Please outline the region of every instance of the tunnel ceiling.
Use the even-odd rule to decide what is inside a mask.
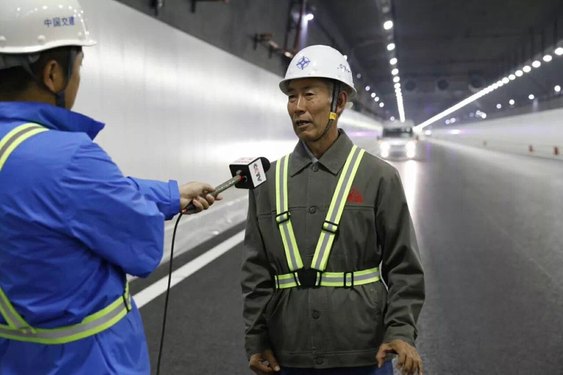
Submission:
[[[359,71],[361,78],[355,78],[356,86],[363,90],[367,84],[386,102],[388,116],[396,113],[396,101],[389,61],[392,56],[397,56],[406,117],[419,123],[442,111],[502,77],[554,44],[558,37],[563,38],[562,0],[521,0],[499,1],[467,0],[316,0],[309,0],[313,10],[322,10],[319,21],[330,34],[330,24],[344,37],[346,45],[340,48],[348,54],[353,70]],[[383,22],[389,19],[394,22],[394,27],[387,32],[383,27]],[[386,47],[390,41],[395,41],[395,51],[389,52]]]
[[[563,0],[289,0],[188,0],[184,1],[144,0],[117,0],[281,76],[290,62],[283,52],[293,52],[301,46],[316,44],[330,44],[348,56],[360,95],[356,102],[356,110],[384,119],[398,118],[397,101],[389,59],[396,56],[406,118],[418,124],[439,113],[493,83],[552,48],[557,41],[563,39]],[[532,91],[546,110],[563,101],[563,97],[553,98],[554,84],[563,85],[563,55],[546,67],[529,74],[516,85],[522,90],[520,97],[526,98]],[[488,111],[498,105],[493,99],[503,103],[503,109],[493,116],[505,116],[523,108],[509,108],[506,87],[472,104],[473,116],[477,109]],[[314,13],[314,20],[307,22],[306,33],[297,33],[295,12]],[[395,27],[384,31],[383,22],[391,19]],[[395,51],[388,52],[387,44],[395,42]],[[272,53],[271,44],[280,47]],[[526,102],[515,97],[517,105]],[[258,35],[267,37],[257,42]]]

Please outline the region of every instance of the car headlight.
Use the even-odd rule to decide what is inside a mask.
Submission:
[[[382,153],[388,153],[390,149],[390,144],[386,142],[380,142],[379,146]]]

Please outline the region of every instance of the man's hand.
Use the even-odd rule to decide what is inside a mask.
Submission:
[[[254,354],[250,357],[249,366],[250,368],[255,374],[260,375],[269,374],[280,371],[279,365],[272,351],[268,349],[261,353]]]
[[[405,341],[397,339],[390,342],[382,344],[379,348],[376,358],[379,368],[383,365],[385,358],[388,353],[394,353],[398,355],[397,362],[398,366],[405,375],[410,375],[414,374],[423,375],[423,370],[422,361],[416,349]]]
[[[219,196],[215,197],[211,194],[215,189],[210,185],[205,183],[195,182],[190,182],[179,187],[180,193],[180,206],[182,209],[182,213],[190,202],[194,205],[198,212],[206,209],[213,204],[215,200],[219,200],[222,198]]]

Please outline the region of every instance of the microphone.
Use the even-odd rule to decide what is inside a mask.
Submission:
[[[245,157],[237,160],[228,166],[233,177],[226,181],[216,187],[214,192],[209,193],[215,197],[220,193],[234,185],[236,188],[247,189],[253,189],[260,185],[266,181],[266,173],[270,167],[270,163],[268,159],[264,157]],[[188,214],[195,213],[198,211],[191,201],[182,212]]]

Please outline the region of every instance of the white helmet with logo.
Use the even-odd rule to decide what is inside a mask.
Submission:
[[[335,80],[344,84],[347,88],[350,95],[356,94],[356,90],[354,86],[352,74],[349,64],[343,55],[337,50],[329,46],[323,45],[314,45],[305,48],[298,52],[292,59],[286,72],[285,78],[279,84],[280,89],[287,94],[289,81],[302,78],[326,78]]]
[[[0,0],[0,54],[31,54],[58,47],[67,46],[90,46],[96,43],[92,38],[86,26],[84,18],[84,11],[77,0],[59,0],[55,1],[45,0]]]

